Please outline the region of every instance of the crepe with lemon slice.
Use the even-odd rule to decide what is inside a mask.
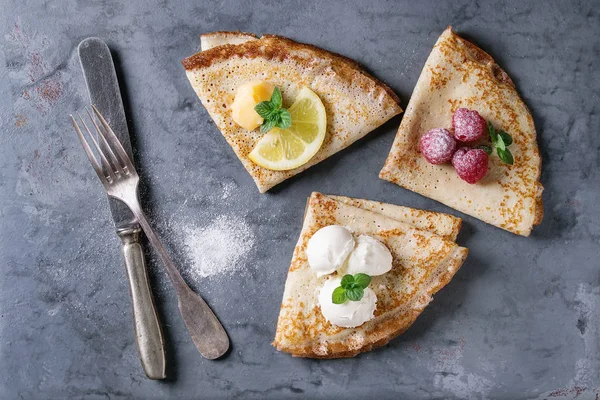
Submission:
[[[299,357],[326,358],[350,357],[386,344],[393,338],[407,330],[432,299],[433,295],[449,282],[465,260],[468,250],[459,246],[453,241],[460,227],[460,219],[446,214],[414,209],[364,200],[313,193],[309,200],[301,233],[293,255],[286,282],[275,337],[273,344],[277,349]],[[308,242],[314,233],[327,225],[342,225],[356,235],[370,235],[384,244],[393,255],[392,269],[383,275],[373,276],[369,286],[376,294],[377,300],[374,318],[355,328],[344,328],[333,325],[323,317],[317,299],[319,290],[327,280],[327,276],[318,276],[309,266],[306,251]]]
[[[269,35],[254,39],[250,34],[218,32],[202,36],[202,51],[184,60],[183,64],[188,78],[198,96],[219,129],[255,182],[261,193],[345,148],[402,111],[397,96],[384,84],[367,73],[355,62],[345,57],[282,37]],[[257,129],[251,130],[243,128],[233,121],[231,107],[239,87],[253,81],[267,82],[281,89],[284,107],[290,107],[290,112],[294,112],[294,105],[298,100],[296,122],[302,122],[303,126],[295,125],[292,115],[292,127],[297,131],[281,133],[275,128],[265,135]],[[321,118],[320,106],[304,88],[317,96],[325,113],[325,119]],[[303,165],[297,165],[299,159]]]
[[[386,162],[380,173],[380,177],[440,202],[496,226],[520,235],[529,236],[533,226],[539,224],[543,217],[542,194],[543,188],[540,182],[541,158],[538,149],[533,118],[518,93],[511,79],[485,51],[456,35],[449,26],[437,41],[424,67],[413,93]],[[430,164],[419,151],[419,139],[432,128],[450,128],[454,111],[463,107],[476,111],[497,129],[505,131],[512,136],[511,150],[514,157],[514,165],[505,164],[495,153],[490,156],[487,175],[474,185],[461,180],[450,164],[438,165]]]

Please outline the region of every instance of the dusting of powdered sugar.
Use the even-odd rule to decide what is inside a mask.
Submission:
[[[186,271],[188,277],[195,280],[230,273],[243,267],[246,256],[255,245],[255,237],[250,225],[243,218],[232,215],[219,215],[204,227],[193,227],[187,226],[183,228],[184,246],[187,258],[190,263],[189,267]]]
[[[195,193],[188,197],[178,206],[170,210],[152,210],[148,216],[160,236],[165,240],[169,253],[174,260],[180,273],[189,284],[199,283],[204,279],[230,278],[233,273],[242,274],[248,269],[248,260],[257,240],[252,225],[244,215],[236,212],[240,189],[233,180],[226,180],[215,185],[218,189],[205,194]],[[148,264],[151,274],[160,276],[154,283],[153,289],[163,292],[171,289],[171,285],[164,271],[163,263],[152,249],[147,249]]]
[[[224,200],[228,199],[235,193],[237,189],[237,185],[235,183],[231,182],[227,182],[223,185],[222,189],[222,193],[221,198]]]

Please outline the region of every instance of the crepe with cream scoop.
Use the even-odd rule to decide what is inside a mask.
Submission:
[[[390,153],[380,173],[380,177],[496,226],[520,235],[529,236],[533,226],[540,223],[543,216],[542,195],[543,187],[539,181],[541,169],[541,159],[536,141],[536,132],[532,116],[517,92],[511,79],[494,61],[492,57],[476,46],[458,36],[448,27],[437,41],[426,63],[415,88],[400,126]],[[419,141],[421,136],[433,128],[450,128],[453,112],[462,107],[478,111],[482,117],[493,124],[496,129],[502,129],[511,135],[513,140],[510,150],[514,157],[514,165],[508,165],[501,161],[495,151],[490,157],[487,175],[476,184],[470,184],[460,179],[451,164],[435,165],[428,163],[419,152]]]
[[[455,217],[437,213],[342,197],[332,197],[313,192],[309,200],[300,237],[294,251],[285,286],[275,338],[273,344],[278,350],[290,353],[295,356],[317,358],[335,358],[350,357],[386,344],[393,338],[407,330],[432,299],[433,295],[448,283],[465,260],[468,250],[441,236],[415,227],[414,223],[455,236],[452,228],[448,231],[447,226],[456,226]],[[327,276],[318,277],[309,266],[306,254],[306,247],[311,236],[321,228],[330,225],[342,225],[357,235],[370,235],[385,244],[393,256],[392,270],[382,275],[373,277],[369,286],[377,295],[377,307],[373,319],[356,328],[343,328],[332,325],[322,316],[317,299],[319,291],[328,278]],[[375,208],[381,212],[369,211]]]
[[[364,71],[356,62],[334,53],[278,36],[266,35],[259,39],[253,39],[248,34],[234,33],[213,33],[204,36],[203,43],[208,48],[182,61],[187,75],[197,95],[219,129],[255,182],[261,193],[345,148],[402,111],[399,105],[399,99],[387,86]],[[307,163],[295,169],[284,171],[274,171],[258,166],[249,159],[248,155],[262,136],[259,130],[249,131],[238,126],[231,117],[230,109],[236,90],[241,84],[259,79],[271,83],[282,89],[284,107],[289,107],[302,87],[306,86],[318,95],[325,107],[327,118],[326,136],[321,148]]]

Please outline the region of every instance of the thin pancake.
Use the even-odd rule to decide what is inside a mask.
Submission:
[[[416,228],[428,231],[434,233],[455,242],[463,221],[459,218],[448,214],[418,209],[370,200],[351,198],[343,196],[328,195],[328,197],[352,206],[374,212],[396,220],[413,226]]]
[[[342,56],[309,45],[298,43],[282,37],[268,35],[256,40],[251,40],[235,45],[226,44],[203,51],[183,60],[187,75],[200,100],[259,188],[263,192],[345,148],[402,111],[398,104],[398,98],[387,86],[368,74],[355,62]],[[268,81],[282,88],[284,105],[290,106],[301,87],[307,86],[321,98],[327,113],[327,131],[325,140],[320,150],[307,164],[289,171],[272,171],[256,165],[247,156],[261,137],[258,130],[248,131],[235,124],[230,115],[230,106],[233,101],[236,90],[241,84],[257,79]]]
[[[543,216],[542,197],[543,188],[539,181],[541,169],[541,160],[536,141],[536,132],[531,114],[519,96],[512,81],[488,54],[473,44],[459,37],[448,27],[438,40],[425,65],[409,103],[390,153],[381,172],[380,177],[440,202],[496,226],[524,236],[529,235],[533,225],[539,224]],[[460,179],[450,164],[442,165],[430,165],[418,151],[419,138],[431,128],[451,128],[452,113],[461,106],[476,110],[496,127],[509,133],[514,140],[510,148],[515,160],[513,166],[504,164],[495,153],[490,156],[488,175],[474,186]]]
[[[238,32],[220,31],[218,32],[211,32],[200,35],[201,45],[201,50],[203,51],[211,49],[211,48],[223,45],[228,44],[234,45],[239,44],[246,42],[250,40],[255,40],[259,38],[254,34],[237,31]]]
[[[350,205],[319,193],[313,193],[310,199],[301,234],[295,249],[285,286],[275,339],[273,344],[277,349],[299,357],[330,358],[349,357],[385,344],[394,337],[406,331],[432,299],[433,295],[449,282],[465,260],[468,250],[432,233],[417,229],[406,223],[400,222],[406,214],[405,210],[395,215],[396,219]],[[328,277],[317,277],[308,264],[305,251],[309,239],[318,229],[331,224],[345,225],[356,234],[369,234],[384,242],[393,254],[393,269],[384,275],[374,277],[369,287],[375,291],[378,301],[374,319],[356,328],[341,328],[332,325],[323,318],[317,300],[318,292]],[[413,219],[426,223],[426,211],[414,210]]]

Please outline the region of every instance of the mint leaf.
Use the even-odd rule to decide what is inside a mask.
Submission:
[[[487,121],[487,125],[490,135],[493,145],[497,140],[497,134],[495,130],[495,129],[491,123],[492,122]]]
[[[345,294],[348,299],[352,301],[359,301],[363,298],[364,292],[363,288],[359,287],[353,287],[355,288],[345,290]]]
[[[275,86],[270,100],[261,102],[254,107],[255,111],[264,119],[260,129],[261,133],[266,133],[276,126],[282,129],[290,128],[292,121],[291,115],[288,110],[282,108],[282,96],[280,88]]]
[[[342,296],[339,294],[343,289],[345,298],[352,301],[357,301],[361,300],[364,294],[364,289],[369,285],[371,281],[371,277],[368,275],[363,273],[359,273],[353,276],[349,274],[344,275],[341,280],[340,285],[342,285],[334,290],[333,296]],[[340,304],[342,303],[337,303],[333,302],[336,304]],[[336,295],[336,291],[339,293]],[[340,297],[338,300],[342,298]]]
[[[346,289],[340,286],[335,289],[332,294],[332,302],[335,304],[343,304],[347,299],[346,293]]]
[[[507,133],[503,131],[498,131],[500,132],[497,132],[499,137],[503,139],[502,140],[506,146],[508,146],[512,144],[512,137]]]
[[[279,110],[279,120],[277,124],[278,127],[282,129],[286,129],[290,127],[292,122],[291,115],[288,110],[282,108],[282,109]]]
[[[492,124],[488,120],[487,122],[488,128],[493,147],[495,148],[498,155],[501,160],[505,163],[510,165],[514,165],[514,159],[512,154],[507,146],[511,145],[513,141],[511,136],[507,133],[501,130],[496,131]],[[483,145],[478,147],[483,148]],[[489,151],[488,154],[492,154]]]
[[[489,155],[493,154],[492,153],[492,148],[490,146],[486,145],[478,145],[480,146],[476,146],[476,148],[481,149],[482,149]]]
[[[277,109],[281,108],[282,104],[282,95],[280,90],[279,87],[275,87],[270,101],[271,101],[272,105]]]
[[[371,277],[368,275],[363,273],[359,273],[354,276],[354,279],[355,285],[363,289],[367,287],[371,281]]]
[[[340,284],[342,288],[347,289],[351,288],[353,286],[354,282],[354,278],[352,275],[348,274],[347,274],[342,277],[341,282]]]
[[[255,106],[254,109],[258,114],[258,115],[264,119],[269,119],[271,115],[275,109],[270,101],[262,101]]]
[[[504,148],[506,149],[503,150],[499,148],[496,148],[499,157],[503,162],[507,164],[512,165],[514,164],[514,159],[512,154],[509,149]]]
[[[497,137],[497,141],[495,142],[495,146],[497,151],[502,150],[502,151],[506,150],[506,147],[504,142],[502,136],[498,135]]]
[[[275,119],[265,119],[263,123],[260,128],[260,132],[262,133],[266,133],[276,126],[277,122],[277,120]]]

